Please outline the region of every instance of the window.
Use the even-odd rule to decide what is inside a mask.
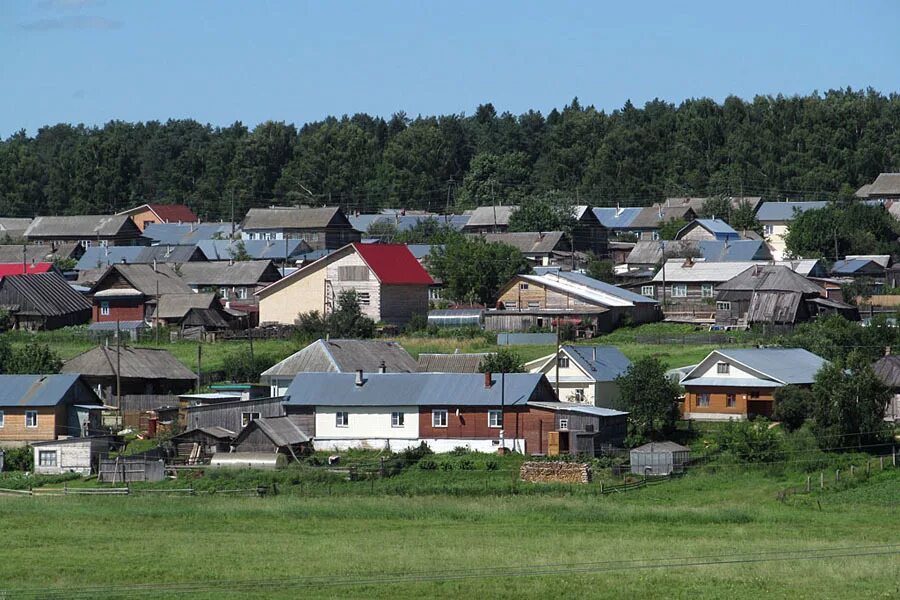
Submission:
[[[338,266],[338,279],[342,281],[369,281],[369,268],[363,265],[361,266]]]
[[[651,234],[651,240],[653,241],[657,241],[660,239],[660,235],[658,231],[652,231]]]
[[[0,428],[4,427],[5,423],[5,415],[3,411],[0,411]]]
[[[725,362],[717,362],[717,374],[730,374],[730,367],[729,363]]]
[[[651,285],[645,285],[641,287],[641,295],[652,298],[655,297],[655,286]]]
[[[731,393],[730,393],[726,395],[726,407],[730,408],[734,408],[736,405],[736,398],[735,394]]]
[[[697,407],[708,407],[710,403],[710,398],[708,393],[702,393],[697,395]]]
[[[260,419],[260,412],[242,412],[242,427],[246,427],[251,421]]]
[[[223,287],[219,288],[219,294],[222,299],[228,299],[229,297],[229,291],[227,287]]]
[[[85,248],[90,248],[92,245],[92,241],[90,240],[83,240],[79,243]]]
[[[586,401],[585,390],[583,389],[576,389],[574,392],[574,401],[579,403],[583,403]]]
[[[235,290],[237,298],[242,299],[247,299],[248,295],[248,293],[247,288],[241,287],[239,288],[235,288]]]
[[[391,417],[391,427],[404,427],[404,418],[405,416],[403,412],[392,412]]]
[[[272,238],[272,233],[270,232],[266,232],[265,235],[265,240],[271,240]]]
[[[774,226],[770,224],[768,224],[764,226],[764,235],[769,236],[773,235],[774,231]]]
[[[560,431],[564,431],[568,430],[568,418],[560,418],[559,421],[559,429]]]
[[[540,308],[540,302],[538,301],[529,301],[528,304],[528,308],[532,308],[536,309]]]
[[[335,420],[336,427],[348,427],[349,417],[349,413],[340,411],[335,413],[336,421]]]
[[[432,426],[436,428],[446,428],[448,425],[448,411],[445,409],[436,409],[432,411]]]
[[[498,428],[502,427],[502,410],[488,410],[488,426],[491,428]]]
[[[568,368],[570,365],[570,361],[569,357],[562,354],[558,356],[558,366],[561,368]]]
[[[100,304],[100,313],[102,316],[106,316],[110,315],[110,303],[107,301],[102,301]]]
[[[357,292],[357,302],[359,306],[370,306],[370,292]]]
[[[710,298],[714,296],[714,288],[713,284],[701,284],[701,298]]]
[[[26,411],[25,415],[26,417],[26,427],[30,428],[34,428],[38,427],[38,415],[37,411]]]
[[[505,305],[507,309],[512,310],[517,310],[518,306],[518,304],[515,300],[510,302],[506,302]]]
[[[754,390],[750,392],[750,397],[756,399],[757,399],[760,397],[760,393],[758,390]]]
[[[528,290],[529,288],[529,284],[527,283],[520,283],[519,285],[519,289],[522,290]]]
[[[716,303],[716,306],[717,310],[728,311],[732,310],[731,309],[731,303],[726,301],[720,301]]]
[[[687,297],[687,284],[673,284],[671,288],[671,297]]]
[[[57,466],[57,452],[53,450],[40,450],[38,454],[38,460],[39,466],[46,467],[53,467]]]

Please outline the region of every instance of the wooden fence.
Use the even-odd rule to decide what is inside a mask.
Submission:
[[[165,476],[164,460],[148,458],[120,457],[115,459],[109,458],[100,459],[98,473],[98,481],[108,483],[120,483],[154,481],[162,481]]]
[[[845,468],[837,468],[832,471],[821,471],[817,474],[808,474],[804,482],[800,485],[791,487],[781,490],[778,494],[778,500],[783,501],[794,494],[809,494],[814,490],[824,490],[831,486],[835,486],[845,482],[867,477],[874,471],[882,471],[887,468],[896,468],[898,464],[898,456],[895,452],[891,454],[868,459],[862,464],[851,464]]]

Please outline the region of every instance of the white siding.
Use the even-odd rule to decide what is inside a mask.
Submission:
[[[719,359],[715,360],[711,360],[709,365],[705,367],[705,370],[691,378],[702,377],[708,377],[720,379],[735,379],[735,385],[741,385],[742,380],[745,384],[747,380],[759,378],[743,369],[739,366],[730,361]],[[718,373],[718,362],[726,362],[729,366],[729,373]]]
[[[351,439],[361,440],[366,439],[408,439],[416,440],[419,436],[419,418],[417,406],[379,406],[377,407],[316,407],[316,440]],[[348,427],[336,427],[336,412],[348,412]],[[392,427],[392,412],[404,412],[404,425],[400,427]]]

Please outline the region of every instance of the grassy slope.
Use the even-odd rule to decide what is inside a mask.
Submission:
[[[295,589],[243,588],[214,581],[333,576],[334,580],[374,575],[530,565],[553,565],[632,559],[717,556],[800,549],[857,546],[897,542],[900,532],[896,503],[885,502],[880,489],[898,489],[900,478],[895,473],[874,479],[872,496],[862,487],[819,497],[822,508],[777,502],[776,492],[789,482],[757,474],[695,475],[630,494],[599,497],[562,495],[465,497],[421,496],[227,498],[212,496],[174,499],[153,497],[49,498],[0,498],[0,537],[5,543],[0,567],[0,589],[76,588],[84,585],[197,581],[208,587],[195,597],[373,597],[472,596],[671,598],[890,598],[900,595],[900,560],[895,556],[795,562],[779,562],[531,577],[493,577],[440,582],[412,582]]]

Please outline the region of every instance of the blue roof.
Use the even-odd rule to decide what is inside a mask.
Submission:
[[[196,244],[202,240],[213,239],[220,236],[229,237],[232,232],[232,225],[228,223],[203,223],[195,224],[155,223],[146,226],[143,235],[158,244],[181,245],[189,245]]]
[[[618,348],[611,346],[575,346],[567,345],[562,348],[576,363],[596,381],[612,381],[624,374],[631,365],[631,363]]]
[[[657,304],[656,300],[635,293],[621,287],[604,282],[590,277],[581,273],[561,270],[555,273],[560,277],[578,284],[584,285],[599,291],[616,296],[620,298],[634,303],[647,304]]]
[[[720,219],[696,219],[688,224],[678,232],[675,239],[679,239],[684,230],[698,226],[702,227],[714,235],[718,241],[733,240],[741,239],[739,233],[735,230],[727,223]]]
[[[499,333],[497,336],[497,345],[547,345],[556,344],[557,338],[556,333]]]
[[[752,369],[786,384],[809,384],[814,382],[816,374],[828,361],[804,349],[798,348],[756,348],[754,349],[739,349],[717,350],[717,354],[731,359]]]
[[[613,229],[619,229],[628,228],[641,211],[643,207],[606,208],[594,207],[593,211],[595,215],[602,224],[608,228]]]
[[[43,375],[0,375],[0,406],[56,406],[65,400],[70,389],[78,382],[80,375],[76,373],[67,373],[63,374]]]
[[[434,220],[443,225],[448,225],[454,229],[460,230],[468,223],[469,215],[448,215],[426,214],[400,215],[396,213],[389,214],[368,214],[354,215],[347,217],[354,228],[365,233],[372,224],[393,225],[398,232],[407,231],[418,225],[421,221]]]
[[[835,274],[854,274],[867,266],[871,263],[876,265],[880,269],[881,267],[874,260],[855,258],[857,259],[841,260],[836,261],[832,267],[831,272]]]
[[[757,219],[760,221],[788,221],[793,219],[795,209],[801,212],[809,210],[821,209],[827,206],[827,201],[815,201],[811,202],[763,202],[760,206],[757,212]]]
[[[529,402],[529,406],[535,406],[556,411],[572,412],[586,414],[594,416],[607,417],[626,415],[630,413],[613,409],[593,406],[568,402]]]
[[[523,405],[529,401],[541,399],[536,393],[540,385],[546,386],[545,390],[552,398],[553,392],[543,375],[536,373],[517,373],[504,375],[504,385],[500,386],[500,374],[493,374],[491,388],[484,387],[485,376],[480,373],[367,373],[363,375],[363,385],[355,385],[355,373],[318,372],[314,373],[298,373],[285,394],[285,405],[322,406],[478,406]]]
[[[700,240],[698,245],[702,258],[708,262],[735,262],[757,260],[768,260],[772,258],[771,253],[763,240],[731,240],[727,242],[718,240]]]
[[[255,260],[273,260],[284,259],[286,254],[289,259],[301,255],[309,246],[301,240],[279,240],[275,241],[265,240],[242,240],[246,252]],[[197,245],[209,261],[231,260],[237,242],[233,240],[200,240]]]
[[[423,258],[430,255],[434,248],[439,246],[424,244],[407,244],[407,247],[409,250],[417,260],[421,260]]]
[[[75,270],[81,271],[102,268],[115,264],[123,262],[132,263],[136,262],[144,248],[140,246],[115,246],[105,247],[93,246],[87,248],[75,266]]]

